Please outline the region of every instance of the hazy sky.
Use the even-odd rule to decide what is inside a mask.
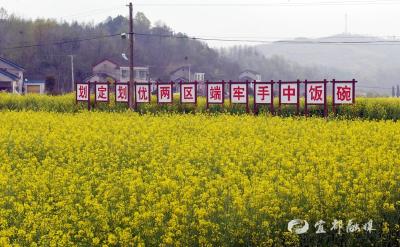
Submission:
[[[269,40],[284,39],[296,37],[315,37],[326,36],[345,32],[345,14],[348,13],[348,28],[351,33],[384,36],[396,36],[400,35],[399,25],[400,21],[400,1],[392,0],[352,0],[348,1],[340,0],[273,0],[269,1],[223,0],[209,1],[201,0],[173,0],[169,1],[163,0],[134,0],[134,11],[142,11],[153,23],[160,20],[167,24],[176,31],[184,32],[192,36],[243,39],[256,39]],[[108,16],[128,15],[127,0],[0,0],[0,6],[4,7],[9,13],[14,13],[19,16],[29,18],[43,17],[69,21],[76,20],[83,22],[92,21],[96,23],[102,21]],[[231,43],[210,42],[211,46],[232,45]],[[169,6],[165,4],[175,4]]]

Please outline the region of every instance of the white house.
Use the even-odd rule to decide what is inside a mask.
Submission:
[[[194,73],[190,71],[190,67],[188,66],[181,66],[170,73],[170,80],[176,84],[176,91],[179,92],[179,84],[177,84],[181,81],[184,82],[188,82],[189,80],[192,82],[197,81],[198,83],[198,94],[201,95],[205,95],[205,73],[194,72]]]
[[[44,94],[45,92],[45,84],[46,84],[44,80],[31,80],[25,79],[24,83],[23,84],[25,94]]]
[[[239,74],[239,81],[247,81],[251,82],[256,81],[258,82],[261,81],[261,74],[258,73],[258,72],[251,70],[247,69],[243,71]]]
[[[0,92],[3,91],[13,93],[22,93],[23,83],[23,75],[24,71],[25,71],[23,67],[11,61],[4,58],[0,57]]]
[[[130,78],[130,69],[127,61],[123,60],[118,61],[109,59],[105,59],[95,64],[92,68],[92,75],[85,80],[91,82],[104,82],[108,81],[113,82],[115,81],[120,82],[128,82]],[[150,79],[149,74],[149,67],[134,67],[134,80],[137,82],[149,82]]]
[[[261,80],[261,74],[253,70],[247,69],[245,70],[244,70],[240,73],[238,78],[240,82],[244,82],[248,81],[251,82],[257,81],[255,82],[260,82]],[[252,83],[250,85],[250,90],[253,90],[254,84]]]

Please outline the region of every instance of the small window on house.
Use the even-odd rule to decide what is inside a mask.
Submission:
[[[196,73],[195,76],[195,80],[198,81],[204,81],[204,73]]]
[[[146,71],[140,71],[140,73],[139,78],[142,79],[146,79]]]
[[[127,78],[128,76],[128,70],[124,69],[122,70],[121,71],[122,74],[121,75],[122,78]]]

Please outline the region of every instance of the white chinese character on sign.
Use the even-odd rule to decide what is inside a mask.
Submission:
[[[324,230],[324,225],[326,222],[322,220],[318,221],[315,225],[315,228],[317,229],[316,233],[318,234],[325,233],[327,232]]]
[[[364,224],[362,228],[367,232],[370,233],[375,230],[377,229],[373,229],[373,220],[369,220],[366,224]]]
[[[360,227],[359,227],[358,223],[353,223],[353,220],[351,220],[353,219],[349,220],[347,225],[346,228],[346,232],[349,233],[359,232],[360,231]]]
[[[343,221],[341,220],[337,220],[335,219],[330,230],[338,230],[338,234],[340,235],[341,234],[341,230],[343,227]]]

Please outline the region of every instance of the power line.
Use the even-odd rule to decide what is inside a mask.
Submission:
[[[302,41],[292,40],[285,40],[275,41],[259,39],[240,39],[218,38],[197,37],[193,36],[181,36],[170,34],[137,33],[135,31],[132,35],[145,37],[168,38],[179,39],[194,40],[207,41],[230,42],[259,43],[260,44],[265,43],[272,44],[270,43],[285,44],[294,44],[296,45],[301,44],[319,45],[317,44],[336,45],[360,45],[364,44],[379,45],[400,45],[400,40],[384,40],[362,41],[336,41],[306,40]],[[19,49],[55,45],[61,45],[71,43],[90,41],[114,37],[122,35],[119,32],[118,34],[114,34],[91,37],[79,39],[66,40],[62,40],[53,42],[32,44],[10,47],[1,48],[3,50]]]
[[[370,5],[393,4],[400,4],[399,0],[379,0],[353,1],[326,1],[304,2],[285,2],[277,3],[279,2],[273,3],[165,3],[159,2],[135,3],[136,6],[159,7],[262,7],[285,6],[321,6],[325,5],[329,6],[334,5]]]
[[[198,36],[206,38],[227,39],[241,39],[272,40],[274,41],[279,40],[290,40],[295,39],[295,37],[273,36],[224,36],[204,35],[200,35]],[[316,37],[302,37],[305,39],[355,39],[353,40],[362,39],[371,39],[369,40],[377,39],[381,39],[390,38],[393,40],[399,38],[400,38],[400,35],[387,35],[371,36],[367,36],[367,33],[366,36],[353,35],[347,36],[342,35],[338,36]],[[296,38],[303,38],[300,36]]]
[[[260,43],[269,43],[292,44],[396,44],[396,45],[400,44],[400,40],[387,40],[365,41],[317,41],[307,40],[303,41],[289,40],[275,41],[273,42],[268,40],[254,39],[235,39],[217,38],[213,38],[182,36],[178,36],[170,34],[162,34],[140,33],[134,33],[135,36],[155,37],[162,38],[188,39],[191,40],[211,41],[232,42]]]
[[[282,41],[275,41],[275,43],[292,44],[400,44],[400,40],[385,40],[365,41],[310,41],[304,41],[288,40],[284,40]]]
[[[398,45],[400,44],[400,40],[361,41],[293,41],[289,40],[283,41],[258,40],[252,39],[234,39],[214,38],[196,37],[182,36],[170,35],[154,34],[138,33],[134,33],[135,36],[141,36],[161,38],[188,39],[187,40],[213,41],[228,42],[235,42],[258,43],[269,43],[292,44],[375,44],[373,45],[382,44],[393,44]],[[121,34],[112,34],[108,35],[86,38],[82,39],[78,39],[63,41],[58,41],[51,43],[39,44],[35,44],[19,46],[3,48],[4,50],[15,49],[27,48],[44,46],[53,45],[60,45],[69,43],[89,41],[94,40],[112,37],[119,36]]]
[[[68,40],[64,40],[48,43],[42,43],[26,45],[10,47],[2,48],[2,50],[20,49],[27,48],[39,47],[43,46],[60,45],[71,43],[81,42],[88,41],[96,40],[100,39],[109,38],[117,36],[118,36],[122,35],[118,33],[119,34],[114,34],[98,36],[85,38],[79,39]]]

